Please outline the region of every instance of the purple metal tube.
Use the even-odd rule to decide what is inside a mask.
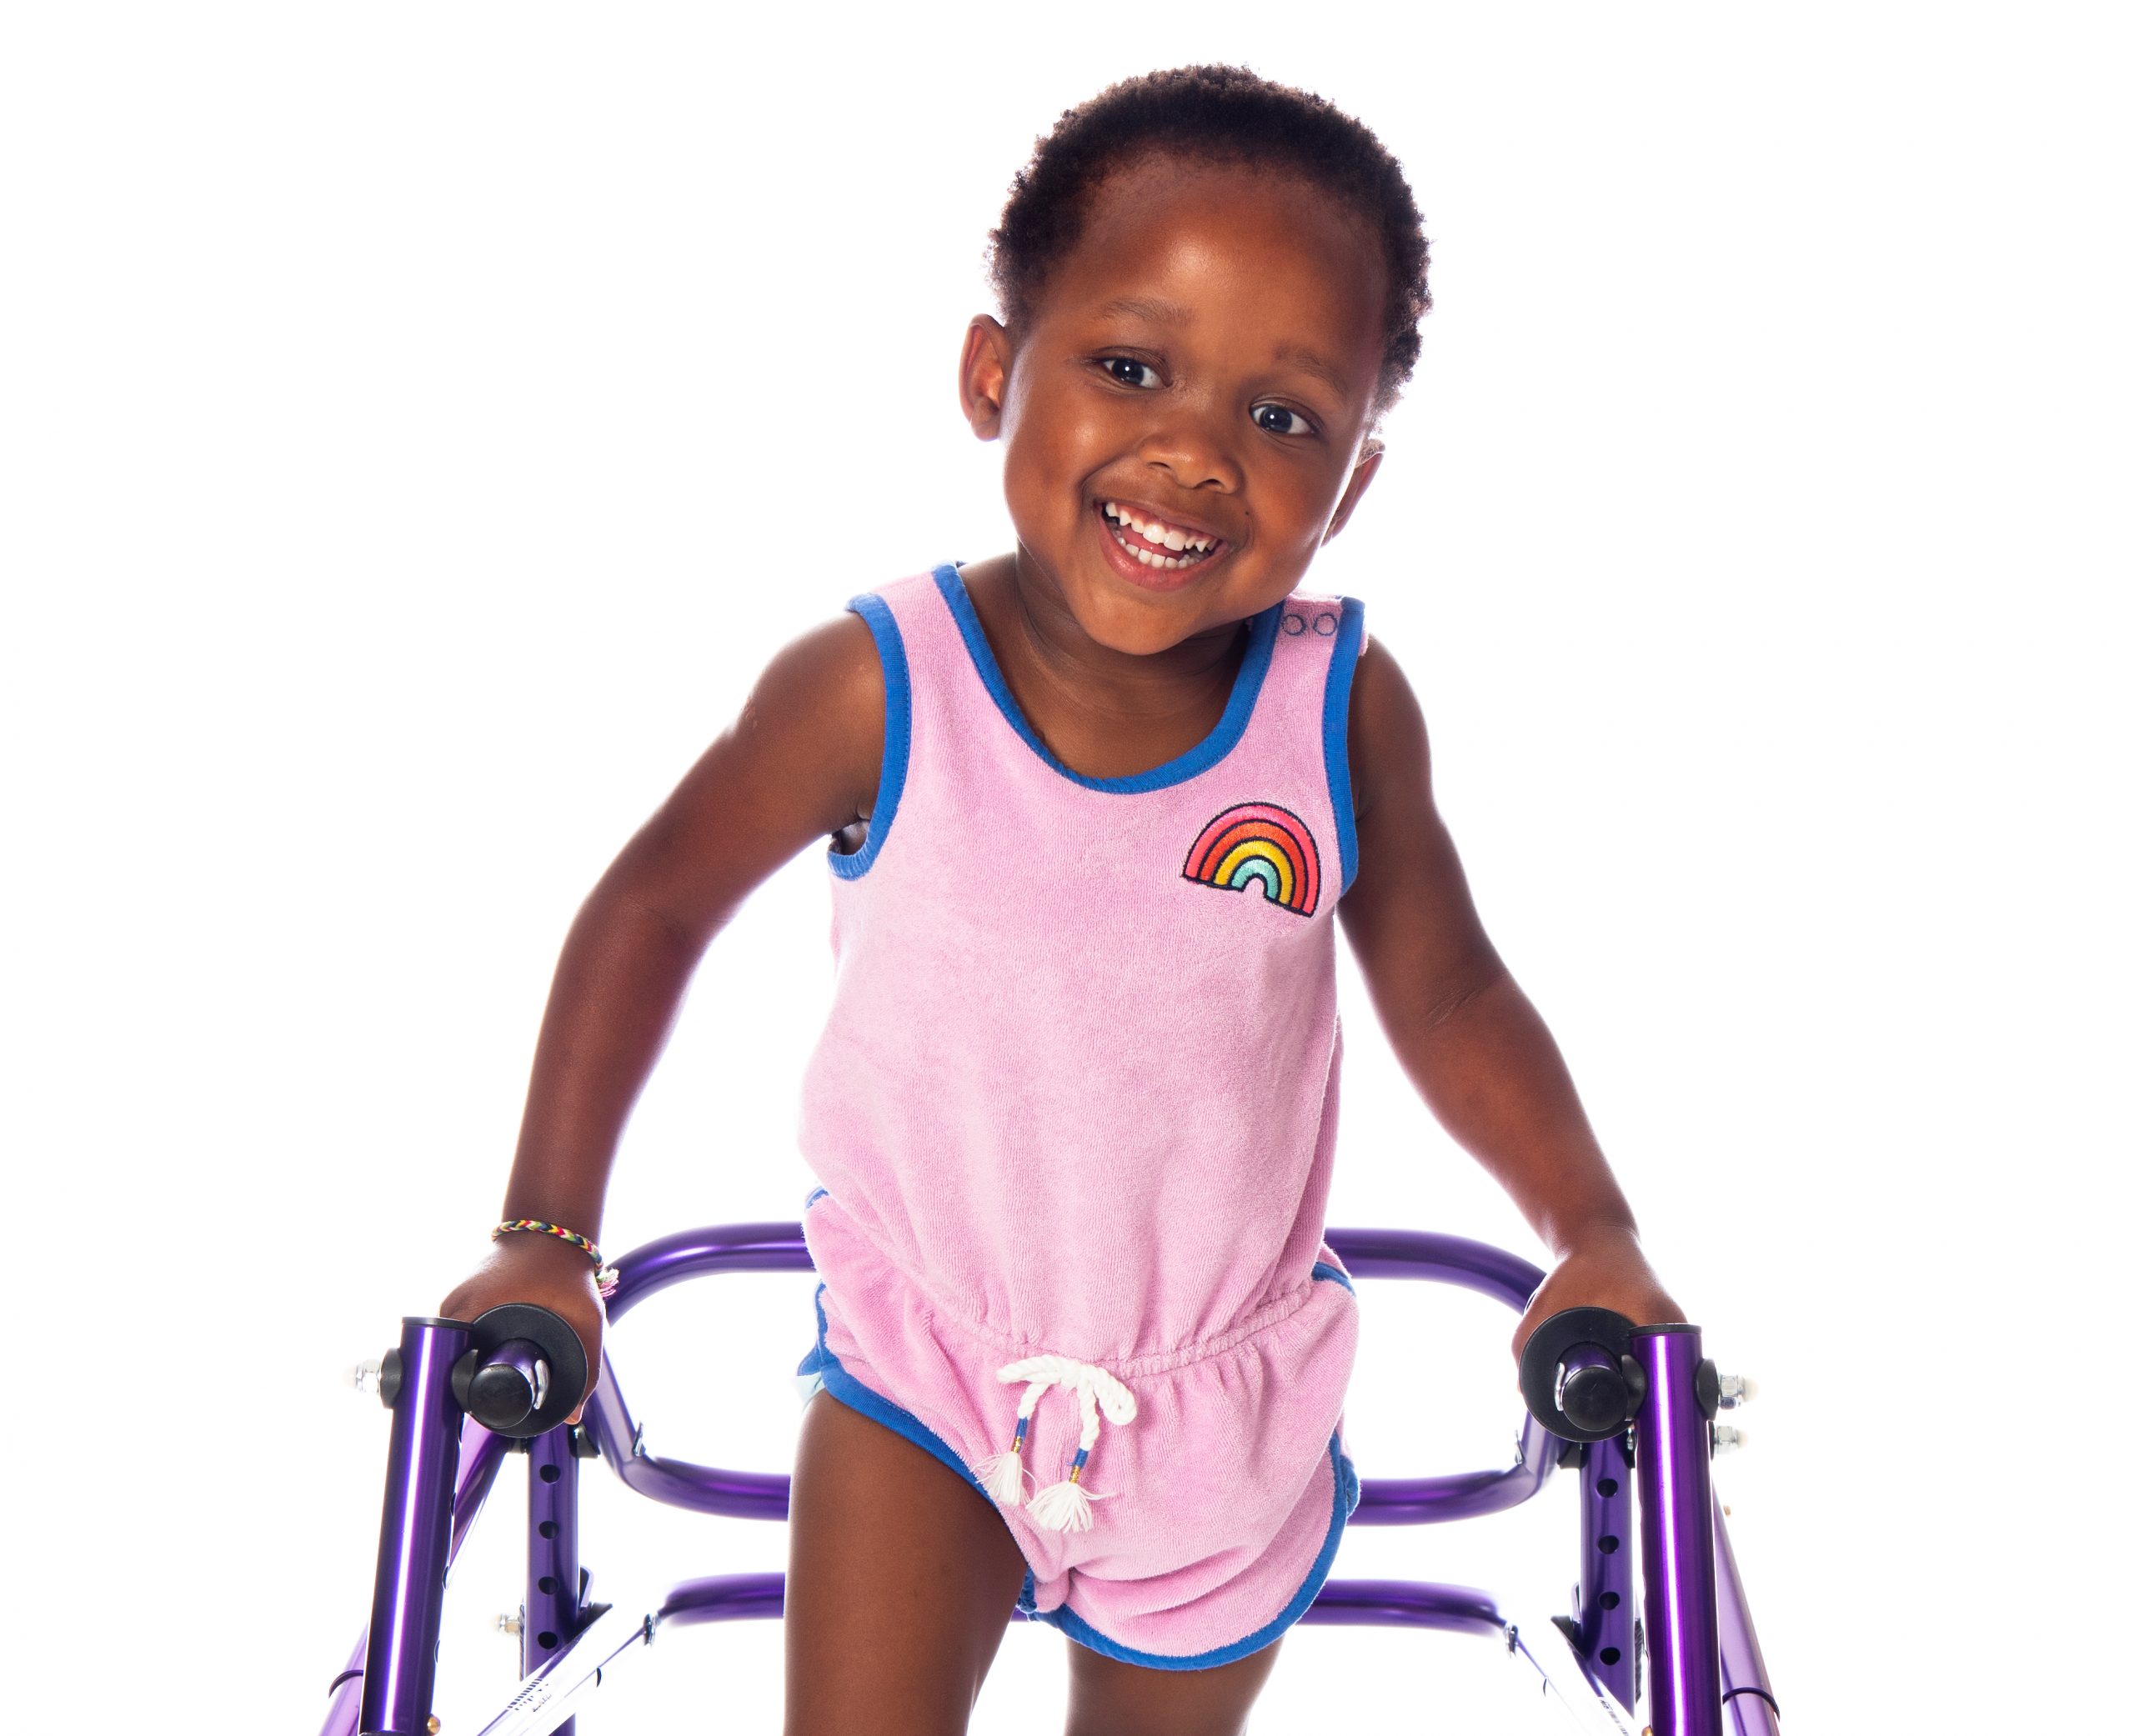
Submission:
[[[667,1504],[732,1517],[783,1520],[788,1513],[789,1479],[784,1475],[735,1471],[661,1457],[644,1447],[611,1363],[604,1362],[603,1375],[584,1418],[603,1457],[629,1489]],[[1365,1478],[1351,1524],[1384,1525],[1444,1522],[1505,1510],[1530,1498],[1553,1472],[1560,1444],[1530,1418],[1522,1426],[1516,1462],[1509,1468],[1410,1479]]]
[[[526,1588],[521,1624],[521,1676],[529,1676],[549,1661],[577,1630],[579,1620],[578,1461],[571,1450],[571,1428],[564,1425],[527,1441],[528,1489]],[[574,1718],[559,1724],[554,1736],[574,1736]]]
[[[783,1520],[788,1514],[789,1480],[783,1475],[735,1471],[662,1457],[645,1448],[610,1360],[604,1359],[600,1379],[584,1419],[603,1458],[631,1490],[667,1504],[727,1516]],[[611,1324],[652,1295],[690,1278],[726,1271],[807,1270],[811,1267],[800,1225],[790,1222],[704,1227],[672,1234],[634,1249],[616,1261],[620,1281],[606,1311]],[[1382,1229],[1330,1229],[1325,1239],[1355,1276],[1420,1278],[1469,1288],[1520,1310],[1544,1275],[1532,1263],[1485,1243],[1450,1235]],[[1530,1419],[1521,1429],[1516,1463],[1506,1469],[1410,1479],[1365,1479],[1351,1523],[1361,1524],[1437,1523],[1505,1510],[1533,1496],[1555,1468],[1557,1449],[1552,1438]]]
[[[1724,1512],[1715,1498],[1712,1516],[1717,1572],[1717,1608],[1723,1701],[1736,1736],[1779,1736],[1779,1710],[1743,1592],[1740,1574],[1725,1523]]]
[[[1646,1632],[1650,1667],[1651,1726],[1656,1736],[1721,1736],[1721,1708],[1708,1418],[1699,1398],[1697,1373],[1702,1358],[1701,1332],[1691,1325],[1638,1328],[1631,1336],[1632,1350],[1647,1376],[1648,1391],[1636,1425],[1635,1462],[1641,1524]]]
[[[634,1249],[616,1261],[620,1283],[606,1310],[611,1323],[663,1289],[689,1278],[722,1270],[809,1270],[811,1264],[799,1223],[784,1222],[713,1226],[676,1233]],[[1445,1234],[1380,1229],[1330,1228],[1325,1241],[1355,1276],[1427,1278],[1478,1290],[1521,1311],[1545,1275],[1531,1263],[1484,1243]]]
[[[328,1708],[319,1736],[356,1736],[368,1629],[367,1625],[357,1639],[346,1667],[330,1687]]]
[[[782,1475],[734,1471],[661,1457],[645,1449],[609,1358],[604,1357],[600,1378],[583,1419],[603,1458],[631,1490],[667,1504],[725,1516],[783,1520],[788,1515],[789,1478]],[[786,1222],[712,1226],[670,1234],[631,1250],[616,1261],[619,1283],[606,1308],[610,1326],[634,1308],[666,1288],[694,1278],[728,1271],[806,1271],[812,1266],[799,1223]]]
[[[1580,1474],[1581,1546],[1576,1619],[1570,1643],[1597,1678],[1626,1709],[1636,1707],[1636,1694],[1631,1550],[1627,1547],[1633,1516],[1630,1469],[1620,1437],[1585,1444]]]
[[[1376,1228],[1329,1228],[1325,1240],[1355,1277],[1410,1278],[1443,1283],[1476,1291],[1520,1312],[1545,1275],[1530,1262],[1486,1243],[1447,1234]],[[1439,1523],[1504,1511],[1535,1494],[1555,1468],[1560,1444],[1530,1417],[1523,1421],[1515,1464],[1507,1469],[1410,1479],[1364,1478],[1351,1524],[1367,1525]]]
[[[403,1320],[378,1563],[360,1704],[360,1729],[368,1736],[426,1736],[434,1688],[443,1580],[450,1552],[454,1484],[460,1450],[462,1413],[449,1385],[452,1366],[470,1346],[470,1330],[466,1323],[410,1316]]]
[[[602,1457],[629,1488],[650,1498],[691,1510],[732,1517],[784,1520],[788,1514],[789,1478],[781,1474],[734,1471],[659,1457],[644,1448],[610,1361],[604,1356],[601,1378],[583,1419]]]
[[[780,1618],[784,1612],[784,1574],[772,1573],[706,1577],[675,1585],[667,1594],[659,1614],[659,1623],[683,1625],[719,1621]]]
[[[1343,1625],[1400,1625],[1500,1635],[1505,1625],[1492,1599],[1484,1592],[1460,1586],[1382,1580],[1328,1581],[1300,1619],[1305,1623]]]
[[[1348,1521],[1352,1525],[1396,1525],[1440,1523],[1505,1511],[1532,1498],[1554,1471],[1563,1445],[1530,1415],[1525,1419],[1518,1443],[1516,1463],[1505,1470],[1450,1474],[1414,1479],[1363,1478],[1358,1505]]]
[[[1530,1262],[1481,1242],[1441,1233],[1379,1229],[1329,1228],[1325,1239],[1353,1276],[1420,1278],[1466,1288],[1492,1297],[1521,1313],[1545,1275]]]
[[[453,1502],[453,1524],[448,1563],[448,1573],[483,1508],[500,1468],[513,1444],[510,1438],[491,1433],[477,1422],[468,1418],[463,1423],[460,1446],[461,1468]]]
[[[512,1443],[469,1419],[463,1426],[458,1488],[454,1497],[453,1526],[447,1567],[448,1574],[485,1502]],[[346,1668],[330,1687],[328,1707],[320,1736],[356,1736],[368,1631],[368,1624],[358,1635]]]
[[[1300,1620],[1317,1625],[1400,1625],[1499,1635],[1505,1625],[1492,1599],[1483,1592],[1460,1586],[1379,1580],[1328,1581]],[[659,1613],[659,1623],[680,1625],[718,1621],[779,1618],[784,1611],[784,1577],[778,1573],[712,1576],[679,1584],[668,1593]]]
[[[615,1294],[609,1299],[606,1313],[610,1324],[659,1292],[689,1278],[724,1270],[809,1270],[812,1264],[799,1223],[784,1222],[714,1226],[674,1233],[634,1248],[615,1262],[619,1278]]]

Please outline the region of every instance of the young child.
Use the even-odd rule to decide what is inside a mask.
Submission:
[[[972,321],[959,363],[962,405],[977,437],[1001,442],[1014,551],[889,583],[777,655],[742,710],[591,893],[565,944],[542,1033],[504,1213],[596,1240],[612,1153],[702,951],[749,891],[803,847],[828,839],[839,968],[834,1008],[805,1086],[801,1145],[820,1183],[804,1214],[817,1273],[814,1373],[793,1484],[787,1613],[789,1732],[959,1732],[1016,1603],[1074,1638],[1070,1733],[1237,1731],[1284,1633],[1324,1581],[1358,1486],[1339,1435],[1357,1326],[1348,1278],[1322,1241],[1340,1059],[1332,928],[1337,910],[1390,1042],[1431,1109],[1504,1184],[1557,1258],[1519,1329],[1574,1304],[1675,1320],[1549,1034],[1483,934],[1432,796],[1425,728],[1409,684],[1353,601],[1299,591],[1316,550],[1348,522],[1382,464],[1373,428],[1412,370],[1428,298],[1421,221],[1399,168],[1370,132],[1316,98],[1221,67],[1132,79],[1064,116],[1016,181],[991,252],[1003,317]],[[486,1263],[441,1305],[463,1319],[507,1300],[551,1307],[597,1352],[603,1316],[584,1248],[500,1228]]]

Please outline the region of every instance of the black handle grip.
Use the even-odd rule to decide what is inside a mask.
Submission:
[[[1580,1308],[1561,1311],[1542,1322],[1530,1338],[1520,1360],[1520,1388],[1530,1412],[1550,1432],[1570,1441],[1586,1442],[1611,1438],[1625,1431],[1645,1398],[1646,1382],[1642,1368],[1631,1354],[1631,1322],[1609,1309]]]
[[[453,1367],[452,1382],[454,1396],[469,1415],[493,1432],[513,1438],[529,1438],[563,1424],[585,1392],[589,1363],[584,1348],[569,1324],[554,1312],[532,1304],[505,1304],[486,1311],[472,1323],[473,1346]]]

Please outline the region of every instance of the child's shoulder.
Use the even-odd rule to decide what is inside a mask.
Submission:
[[[859,606],[869,599],[864,596],[844,610],[802,631],[773,653],[759,677],[749,703],[752,708],[767,704],[821,714],[849,705],[864,710],[870,700],[878,709],[883,678],[872,633]]]
[[[848,609],[802,631],[772,654],[759,674],[732,725],[711,751],[730,760],[749,786],[782,791],[781,800],[804,791],[844,815],[848,808],[863,813],[871,796],[884,732],[885,680],[874,634],[862,615]]]

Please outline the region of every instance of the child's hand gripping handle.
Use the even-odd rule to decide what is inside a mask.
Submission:
[[[453,1394],[468,1413],[493,1432],[523,1438],[579,1418],[598,1377],[605,1320],[593,1268],[581,1251],[545,1237],[520,1234],[498,1238],[480,1268],[444,1298],[438,1313],[448,1318],[473,1322],[473,1348],[453,1369]]]

